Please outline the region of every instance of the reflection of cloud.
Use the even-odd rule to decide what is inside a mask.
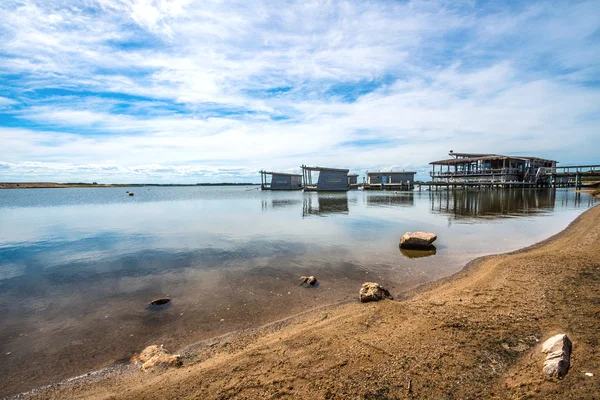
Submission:
[[[0,89],[0,138],[0,160],[18,165],[29,161],[76,165],[114,165],[116,170],[104,169],[106,179],[123,182],[131,169],[136,178],[187,182],[199,176],[218,181],[228,176],[245,181],[263,166],[286,171],[302,163],[351,167],[359,172],[391,167],[418,171],[417,179],[425,179],[429,160],[443,157],[449,149],[505,153],[535,149],[537,155],[566,162],[595,162],[600,94],[596,83],[600,64],[596,2],[504,4],[465,3],[451,7],[445,2],[332,2],[315,5],[295,0],[278,9],[267,2],[240,3],[185,1],[136,1],[104,0],[98,3],[77,1],[35,2],[0,2]],[[85,170],[64,171],[47,168],[47,180],[78,179]],[[8,180],[37,180],[36,170],[17,169]],[[246,169],[243,176],[209,168],[217,165]],[[566,131],[570,132],[570,149],[563,149],[562,140]],[[193,170],[167,169],[189,164]],[[168,168],[139,169],[154,164]]]

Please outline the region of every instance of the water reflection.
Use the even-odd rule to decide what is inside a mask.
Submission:
[[[424,250],[406,249],[400,248],[400,251],[402,255],[406,257],[411,259],[427,257],[431,256],[436,255],[437,251],[436,247],[434,246],[430,246],[430,247]]]
[[[555,209],[556,191],[552,190],[518,189],[503,190],[471,191],[471,190],[430,193],[431,212],[452,215],[455,219],[481,217],[492,217],[499,218],[509,216],[546,213]]]
[[[292,207],[299,206],[302,201],[301,199],[271,199],[270,202],[267,200],[262,200],[262,210],[267,211],[270,209],[276,210],[281,209],[291,208]]]
[[[391,194],[387,193],[374,193],[368,195],[367,200],[367,206],[375,206],[377,207],[389,205],[390,206],[414,206],[414,193]]]
[[[316,215],[321,215],[321,216],[334,213],[349,213],[348,198],[347,194],[324,194],[318,193],[316,197],[311,194],[305,195],[303,202],[303,216]]]
[[[595,201],[593,197],[564,190],[518,190],[393,193],[352,191],[347,193],[262,192],[251,188],[189,188],[153,188],[149,191],[136,190],[134,198],[124,197],[124,189],[98,189],[0,190],[0,354],[12,353],[0,362],[0,397],[66,378],[124,359],[149,343],[162,343],[175,350],[192,341],[266,323],[316,306],[354,298],[360,283],[372,279],[399,291],[454,273],[470,260],[480,255],[515,250],[558,232]],[[426,230],[438,233],[437,249],[421,252],[398,250],[398,240],[405,231]],[[297,284],[300,275],[315,275],[321,284],[306,291]],[[171,297],[173,302],[155,312],[146,307],[156,297]],[[471,223],[447,224],[447,219],[467,220]],[[514,215],[520,218],[495,218]]]

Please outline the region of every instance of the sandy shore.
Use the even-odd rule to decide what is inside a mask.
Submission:
[[[402,299],[365,304],[353,303],[327,307],[255,330],[237,333],[201,343],[184,351],[184,367],[176,369],[144,372],[131,368],[115,373],[100,374],[31,394],[31,398],[42,399],[84,398],[101,399],[224,399],[228,398],[377,399],[431,398],[444,399],[491,398],[598,399],[600,395],[600,345],[598,331],[600,320],[600,205],[583,214],[561,233],[541,243],[514,253],[486,257],[473,261],[459,274],[411,292]],[[544,340],[558,332],[567,332],[574,344],[570,373],[562,380],[545,379],[541,372],[542,357],[538,349]]]

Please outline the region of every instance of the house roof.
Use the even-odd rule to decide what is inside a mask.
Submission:
[[[349,171],[349,169],[332,168],[326,167],[321,167],[317,166],[313,167],[305,166],[301,166],[302,169],[312,171],[328,171],[343,172],[348,173]]]
[[[478,161],[493,160],[514,159],[523,161],[527,160],[526,158],[509,156],[499,155],[488,155],[484,156],[465,158],[460,158],[456,159],[456,158],[434,161],[429,163],[431,165],[453,165],[474,162]]]
[[[523,158],[531,160],[535,160],[551,162],[557,162],[558,164],[558,161],[549,159],[539,158],[541,157],[525,156],[521,156],[521,158]]]
[[[270,175],[275,175],[292,176],[302,176],[302,174],[284,173],[279,172],[263,171],[261,169],[260,173]]]
[[[475,157],[492,156],[496,154],[482,153],[465,153],[451,152],[450,155],[454,156],[463,157],[467,157],[471,158]]]
[[[476,157],[464,158],[454,158],[436,161],[430,162],[429,165],[453,165],[474,162],[478,161],[495,160],[501,160],[508,159],[525,161],[532,160],[546,161],[551,162],[555,162],[555,160],[542,159],[537,157],[511,156],[503,155],[492,154],[488,155]],[[459,153],[453,153],[456,154],[461,154]]]

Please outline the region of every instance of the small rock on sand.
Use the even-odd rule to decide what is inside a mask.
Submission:
[[[429,247],[437,238],[436,234],[424,232],[407,232],[401,237],[400,242],[400,247],[406,249],[425,249]]]
[[[393,299],[389,291],[377,283],[370,282],[363,283],[359,292],[359,298],[362,303],[382,300],[386,298]]]
[[[557,334],[544,342],[542,346],[542,352],[547,354],[544,364],[543,371],[547,376],[554,377],[563,377],[567,373],[570,366],[570,356],[572,348],[572,343],[566,334]]]
[[[181,355],[170,355],[162,346],[152,345],[145,348],[137,357],[133,357],[132,361],[142,363],[140,370],[147,370],[157,366],[162,367],[175,367],[181,365]]]
[[[313,276],[301,276],[300,279],[304,282],[302,283],[307,283],[307,284],[312,286],[313,284],[314,286],[317,281],[317,279]]]

